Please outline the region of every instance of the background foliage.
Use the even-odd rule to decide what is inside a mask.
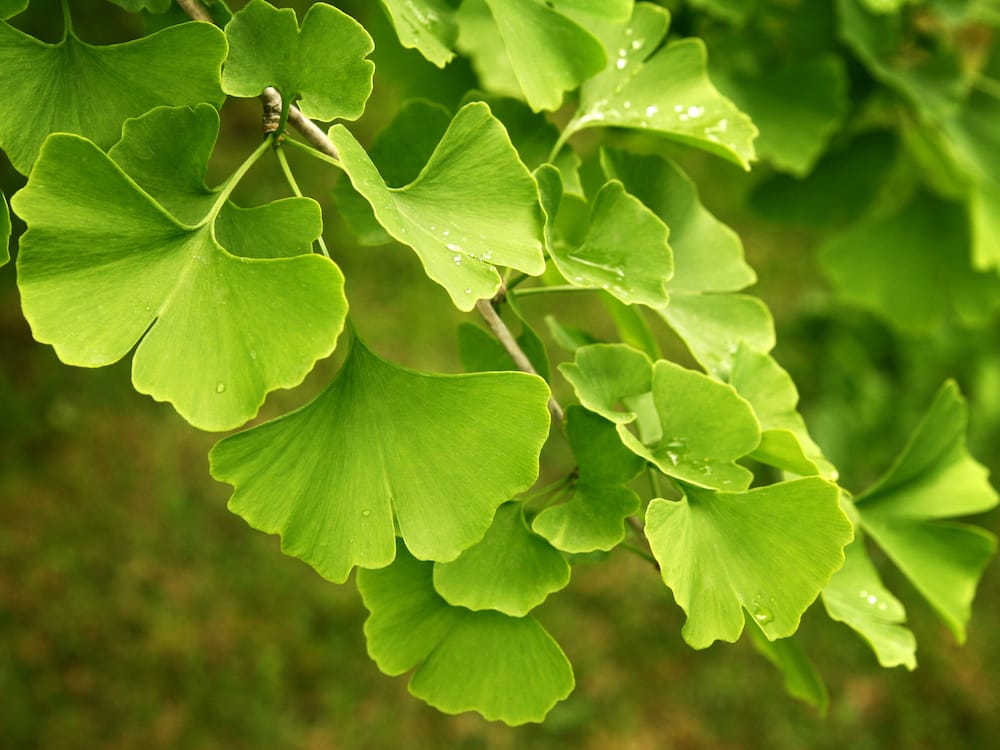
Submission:
[[[0,729],[14,746],[303,747],[443,744],[472,747],[539,746],[627,747],[828,746],[988,746],[998,727],[989,702],[1000,657],[985,635],[1000,623],[995,565],[987,572],[966,647],[957,651],[941,626],[920,605],[908,608],[921,644],[918,672],[879,672],[865,647],[823,617],[808,617],[802,633],[811,652],[837,656],[820,661],[834,696],[827,724],[784,696],[779,679],[745,643],[694,654],[679,640],[681,618],[668,593],[641,562],[617,551],[606,566],[580,566],[567,595],[543,606],[544,617],[576,666],[578,690],[541,728],[486,727],[476,716],[450,720],[407,698],[403,681],[386,680],[364,655],[363,612],[353,590],[327,586],[307,568],[276,554],[275,545],[223,509],[227,489],[206,480],[204,457],[211,440],[185,429],[171,412],[131,393],[123,365],[86,373],[59,367],[49,351],[33,344],[19,313],[11,272],[4,268],[2,437],[4,529],[0,534]],[[789,202],[790,179],[759,168],[749,176],[689,153],[683,164],[696,178],[706,204],[741,233],[761,282],[755,290],[777,315],[777,359],[790,370],[802,394],[802,410],[824,452],[861,488],[881,474],[946,377],[956,377],[971,401],[971,452],[995,471],[1000,465],[1000,358],[995,321],[967,328],[934,317],[888,322],[876,296],[860,301],[882,317],[850,308],[822,282],[831,233],[814,222],[816,210],[850,211],[849,201]],[[409,366],[455,372],[461,369],[453,332],[458,316],[436,288],[384,282],[419,275],[414,257],[384,252],[373,265],[363,249],[342,255],[349,296],[373,348]],[[364,124],[377,132],[402,94],[428,95],[453,107],[474,80],[468,64],[458,60],[441,75],[399,47],[383,16],[368,4],[346,5],[376,37],[376,95]],[[135,19],[96,2],[80,5],[88,41],[109,41],[135,33]],[[676,8],[681,23],[706,24],[725,43],[734,11],[722,3],[692,3],[692,9]],[[222,118],[232,142],[254,143],[259,113],[254,101],[228,103]],[[274,395],[265,415],[278,415],[316,392],[335,370],[339,355],[312,374],[302,392]],[[280,174],[263,171],[241,191],[251,202],[285,195]],[[328,238],[346,248],[352,237],[334,212],[326,217]],[[871,75],[851,67],[852,97],[881,78],[874,63]],[[562,304],[567,319],[594,319],[595,307],[570,300]],[[246,150],[239,146],[209,166],[224,175]],[[883,70],[881,77],[908,94],[919,111],[924,96]],[[802,173],[816,153],[774,160]],[[938,197],[926,197],[916,216],[941,215]],[[24,26],[49,35],[44,12],[24,19]],[[318,170],[309,179],[316,192],[331,189],[330,176]],[[926,169],[909,151],[897,162],[903,172]],[[806,226],[787,226],[792,205],[807,213]],[[4,194],[19,188],[19,177],[5,165]],[[859,137],[874,155],[883,152],[877,134]],[[836,78],[827,65],[814,73]],[[982,522],[996,529],[996,512]]]

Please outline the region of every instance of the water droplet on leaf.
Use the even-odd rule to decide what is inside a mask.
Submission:
[[[226,388],[225,384],[221,382],[219,382],[216,387],[216,392],[220,394],[225,392]]]
[[[362,516],[366,518],[370,517],[372,512],[368,509],[364,509],[363,511],[362,509]]]

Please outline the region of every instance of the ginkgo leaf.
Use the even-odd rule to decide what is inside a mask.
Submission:
[[[561,11],[559,5],[575,5],[575,3],[548,3],[541,0],[467,0],[459,16],[462,27],[461,43],[465,50],[472,53],[477,69],[489,67],[498,52],[504,56],[503,64],[509,67],[519,91],[511,91],[509,81],[500,93],[521,93],[535,111],[557,109],[561,104],[564,92],[574,89],[605,66],[606,58],[602,45],[592,34]],[[482,6],[488,7],[492,23],[486,18]]]
[[[652,391],[652,363],[645,354],[623,344],[596,344],[577,348],[574,362],[559,364],[559,370],[573,387],[583,406],[613,422],[621,424],[629,423],[636,419],[633,402]]]
[[[578,464],[578,477],[573,487],[575,493],[567,502],[544,509],[533,519],[532,528],[559,549],[572,553],[583,553],[611,549],[625,538],[625,518],[638,512],[641,503],[637,494],[623,485],[635,478],[646,463],[623,445],[613,423],[577,405],[571,405],[566,412],[565,428],[567,437]]]
[[[307,562],[326,578],[342,583],[354,566],[385,567],[396,557],[396,523],[407,547],[420,559],[450,561],[483,538],[499,506],[534,483],[538,473],[538,453],[548,434],[548,388],[540,378],[522,373],[432,375],[402,368],[376,357],[355,338],[346,364],[322,394],[299,410],[225,439],[215,446],[210,454],[212,475],[236,488],[228,506],[256,529],[282,535],[282,550]]]
[[[926,191],[919,191],[894,211],[866,219],[828,241],[821,250],[822,265],[843,298],[879,313],[901,327],[921,331],[935,330],[946,320],[956,318],[965,323],[986,321],[1000,305],[1000,278],[994,272],[978,272],[970,267],[970,238],[965,208],[959,204],[946,201]],[[898,248],[906,248],[906,264],[899,263]]]
[[[763,430],[761,444],[753,455],[758,460],[801,475],[819,474],[831,480],[837,480],[837,471],[822,455],[821,451],[809,434],[803,419],[797,410],[798,393],[790,375],[769,355],[741,345],[735,357],[729,381],[737,391],[751,404]]]
[[[17,15],[23,11],[29,5],[29,0],[0,0],[0,20],[4,20]]]
[[[474,710],[490,720],[499,720],[511,725],[542,721],[556,703],[566,698],[575,687],[572,668],[559,646],[533,617],[516,618],[493,611],[473,612],[461,607],[452,607],[435,592],[432,583],[432,565],[415,559],[402,548],[395,563],[382,571],[359,570],[357,585],[370,615],[364,626],[369,654],[383,672],[394,676],[415,669],[408,688],[412,694],[449,715]]]
[[[424,57],[441,69],[454,58],[453,50],[458,34],[458,26],[454,16],[456,10],[445,0],[379,0],[387,13],[401,43],[404,47],[417,49]]]
[[[37,340],[52,344],[62,361],[79,366],[98,367],[120,360],[137,344],[131,375],[137,391],[171,402],[183,417],[201,429],[220,430],[236,427],[254,416],[269,390],[298,385],[318,360],[333,351],[347,312],[342,273],[328,259],[314,255],[270,260],[238,257],[217,243],[209,215],[199,225],[180,224],[124,174],[114,162],[89,141],[76,135],[54,134],[45,144],[26,187],[13,198],[13,207],[29,226],[19,245],[18,280],[24,313]]]
[[[415,180],[447,130],[452,118],[447,109],[436,103],[418,99],[404,102],[388,125],[378,133],[367,154],[389,188],[401,187]],[[380,245],[392,242],[393,238],[376,219],[371,204],[354,189],[348,176],[341,173],[334,186],[333,194],[338,210],[362,245]]]
[[[740,492],[713,492],[689,486],[680,502],[655,499],[648,506],[645,531],[665,582],[688,617],[681,634],[693,648],[705,648],[717,640],[735,642],[744,628],[744,610],[769,640],[788,637],[797,630],[801,616],[844,562],[843,547],[852,539],[853,527],[839,506],[839,488],[817,477],[810,477]]]
[[[501,280],[495,266],[506,266],[535,276],[545,271],[542,239],[544,224],[536,183],[519,158],[503,128],[484,103],[470,103],[459,111],[419,176],[406,186],[390,189],[363,149],[345,127],[336,125],[329,132],[355,189],[369,201],[379,222],[393,238],[415,249],[428,276],[446,289],[457,308],[470,311],[478,299],[491,298],[500,287]]]
[[[700,487],[727,489],[745,489],[750,483],[754,474],[734,461],[756,450],[761,438],[760,426],[750,405],[730,385],[721,383],[701,373],[662,360],[654,363],[651,384],[652,398],[659,424],[659,437],[652,441],[633,435],[625,424],[618,424],[618,432],[624,444],[638,455],[655,464],[664,474]]]
[[[845,563],[823,590],[822,597],[827,612],[832,619],[843,622],[860,634],[873,650],[882,666],[888,668],[902,665],[911,670],[916,668],[916,640],[913,633],[905,626],[906,614],[904,606],[884,585],[865,548],[863,532],[856,527],[854,540],[845,549]]]
[[[358,22],[332,5],[317,2],[309,7],[299,29],[294,9],[277,9],[265,0],[252,0],[225,26],[229,49],[222,75],[222,86],[226,93],[238,97],[257,97],[268,85],[280,90],[285,106],[295,101],[305,116],[325,121],[336,119],[354,120],[361,116],[372,89],[374,64],[365,57],[375,48],[372,39]]]
[[[0,78],[8,105],[0,122],[0,146],[18,171],[27,175],[47,134],[57,131],[82,135],[106,149],[119,138],[122,121],[161,105],[192,105],[203,101],[218,105],[224,99],[219,83],[219,70],[226,51],[225,37],[216,27],[206,23],[184,23],[124,44],[97,46],[86,44],[71,33],[60,44],[46,44],[15,29],[0,22]]]
[[[769,69],[754,77],[736,70],[723,74],[713,71],[712,79],[720,90],[750,117],[760,132],[754,146],[759,158],[770,162],[780,169],[801,176],[809,173],[816,161],[823,153],[848,109],[847,73],[841,57],[829,55],[791,63],[777,69]]]
[[[967,415],[965,403],[952,381],[942,387],[930,409],[889,471],[878,482],[855,499],[855,506],[862,526],[928,601],[961,643],[964,638],[977,583],[996,548],[996,538],[984,529],[948,520],[955,517],[983,512],[998,505],[998,495],[989,483],[987,470],[970,456],[965,446]]]
[[[593,31],[600,35],[611,60],[604,70],[584,83],[581,89],[580,107],[564,132],[565,138],[585,128],[600,127],[625,127],[647,130],[718,155],[747,169],[755,156],[753,143],[758,131],[749,118],[715,88],[707,74],[707,53],[701,39],[689,38],[662,45],[670,22],[669,11],[650,3],[636,3],[631,20],[626,24],[596,24]]]
[[[602,149],[600,162],[607,177],[621,181],[628,193],[635,196],[660,217],[670,230],[669,238],[674,260],[674,274],[667,284],[668,290],[674,293],[725,292],[740,290],[756,281],[756,274],[745,261],[742,242],[735,232],[716,218],[701,204],[695,184],[676,164],[660,156],[634,154],[616,149]]]
[[[9,249],[9,242],[12,229],[9,212],[5,196],[0,190],[0,266],[5,264],[10,260]]]
[[[726,379],[731,371],[736,354],[742,346],[765,354],[775,346],[774,320],[765,304],[756,297],[738,294],[674,294],[670,306],[656,311],[681,338],[699,363],[712,375]]]
[[[812,662],[795,636],[769,641],[758,628],[752,625],[747,628],[752,644],[757,651],[781,672],[787,693],[817,708],[821,715],[825,715],[829,705],[829,694],[825,684]]]
[[[494,610],[517,617],[523,616],[540,604],[552,593],[565,587],[570,581],[570,567],[564,556],[544,538],[532,532],[525,521],[521,503],[507,503],[499,508],[491,526],[481,541],[465,551],[453,562],[435,562],[433,577],[434,588],[448,603],[475,611]]]

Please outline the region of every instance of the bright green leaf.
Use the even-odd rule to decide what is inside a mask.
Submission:
[[[996,548],[996,537],[982,529],[946,519],[982,512],[998,505],[998,493],[989,485],[987,470],[969,455],[965,446],[967,415],[965,403],[954,383],[947,383],[939,392],[932,406],[887,474],[873,486],[856,498],[855,503],[863,527],[923,595],[961,642],[964,638],[977,583]]]
[[[646,463],[623,445],[613,423],[595,413],[573,404],[567,409],[565,428],[567,438],[578,465],[579,480],[597,485],[608,484],[626,484],[640,474]]]
[[[419,99],[406,101],[398,110],[392,120],[376,137],[372,145],[366,152],[389,188],[404,186],[416,179],[451,123],[451,115],[442,105]],[[392,242],[393,238],[378,222],[368,201],[352,187],[349,176],[340,174],[334,187],[333,194],[338,210],[362,245],[380,245]]]
[[[509,69],[517,83],[517,89],[512,92],[509,79],[497,93],[522,94],[534,111],[557,109],[561,104],[564,92],[574,89],[605,66],[606,58],[603,47],[595,37],[575,21],[560,11],[559,5],[578,5],[578,3],[549,4],[542,0],[466,0],[459,18],[462,28],[461,47],[472,56],[477,70],[486,70],[502,54],[500,65]],[[492,22],[484,16],[483,3],[489,10]],[[489,85],[490,74],[483,79]]]
[[[736,354],[729,382],[752,406],[763,431],[761,443],[753,454],[758,460],[801,475],[818,474],[835,481],[838,472],[822,457],[822,453],[810,436],[803,419],[797,410],[798,392],[789,374],[769,355],[741,346]]]
[[[559,370],[573,387],[583,406],[613,422],[622,424],[634,421],[637,415],[629,405],[630,401],[648,394],[652,388],[652,363],[645,354],[623,344],[596,344],[577,348],[574,362],[560,364]],[[620,403],[625,406],[624,410],[617,407]]]
[[[108,46],[90,46],[71,34],[56,46],[44,43],[0,22],[0,77],[8,104],[0,124],[0,146],[20,173],[27,175],[47,134],[55,132],[79,133],[106,149],[119,138],[122,121],[161,105],[191,105],[201,102],[220,104],[223,98],[219,83],[219,69],[225,54],[225,37],[216,27],[205,23],[184,23],[128,43]]]
[[[432,588],[432,564],[417,561],[402,548],[394,565],[379,571],[361,570],[358,575],[358,587],[370,615],[364,626],[369,653],[383,672],[394,676],[415,668],[409,691],[441,711],[452,714],[475,710],[488,719],[513,724],[542,721],[550,709],[574,689],[572,668],[558,645],[533,617],[515,618],[493,611],[475,612],[448,605]]]
[[[310,6],[299,29],[294,9],[277,9],[264,0],[252,0],[236,14],[225,28],[230,50],[222,74],[222,85],[227,94],[239,97],[257,97],[270,85],[281,91],[285,105],[295,102],[306,116],[325,121],[336,119],[354,120],[361,116],[372,89],[374,64],[365,57],[374,49],[374,43],[364,28],[348,15],[327,3],[316,3]]]
[[[578,246],[568,248],[557,242],[551,249],[552,256],[560,272],[574,285],[602,289],[626,304],[643,304],[658,308],[666,306],[670,300],[663,286],[673,274],[673,258],[667,239],[669,231],[664,223],[638,199],[628,194],[620,182],[612,180],[603,186],[592,204],[589,226],[585,240]]]
[[[181,415],[201,429],[220,430],[234,428],[254,416],[269,390],[298,385],[319,358],[329,355],[343,326],[347,308],[341,272],[328,259],[313,255],[264,261],[236,256],[218,243],[208,217],[198,226],[181,225],[140,189],[96,146],[77,135],[55,134],[45,144],[26,187],[12,199],[15,209],[28,225],[17,264],[24,313],[37,340],[52,344],[63,362],[80,366],[104,366],[120,359],[139,342],[133,360],[133,383],[138,391],[172,403]],[[293,298],[284,291],[295,288]]]
[[[807,174],[824,151],[848,109],[847,86],[847,73],[841,58],[830,55],[792,63],[780,69],[767,70],[755,78],[736,71],[723,75],[713,72],[713,79],[721,91],[749,116],[760,131],[755,147],[759,158],[770,162],[782,170],[801,176]]]
[[[755,158],[753,143],[758,131],[751,120],[713,86],[706,73],[707,53],[701,39],[688,38],[661,46],[670,22],[669,12],[662,8],[645,2],[636,4],[631,21],[625,25],[603,24],[597,28],[611,61],[605,69],[582,86],[580,107],[566,130],[566,136],[590,127],[627,127],[650,131],[715,154],[749,169],[749,162]]]
[[[5,196],[0,190],[0,266],[5,264],[10,260],[9,249],[9,242],[12,230],[9,212]]]
[[[661,433],[655,441],[643,441],[632,434],[624,423],[618,425],[618,432],[625,445],[638,455],[655,464],[664,473],[679,480],[702,487],[725,489],[743,489],[750,485],[753,473],[733,462],[752,452],[760,442],[760,426],[750,406],[730,385],[721,383],[701,373],[687,369],[663,359],[653,365],[651,391]]]
[[[453,7],[444,0],[381,0],[403,47],[417,49],[424,57],[441,69],[454,58],[453,50],[458,34],[458,28]]]
[[[826,714],[829,703],[829,693],[820,675],[799,642],[793,637],[769,641],[757,627],[749,627],[750,640],[756,650],[781,672],[786,690],[789,694],[817,708],[822,715]]]
[[[858,632],[871,647],[883,667],[889,668],[901,665],[912,671],[916,666],[916,641],[912,631],[905,627],[906,613],[903,604],[885,588],[864,546],[864,536],[860,529],[856,529],[855,540],[845,548],[845,563],[829,582],[822,595],[825,608],[832,619],[843,622]]]
[[[706,210],[699,200],[696,185],[672,162],[656,155],[639,155],[612,149],[604,149],[600,156],[606,177],[622,181],[628,193],[635,196],[660,217],[669,228],[675,268],[673,277],[667,285],[671,292],[710,292],[737,291],[755,282],[756,276],[744,259],[743,245],[738,235]]]
[[[581,347],[592,345],[600,342],[597,338],[578,327],[562,323],[551,315],[547,315],[545,319],[546,325],[555,343],[569,352],[574,353]]]
[[[552,593],[565,587],[570,581],[570,567],[563,555],[543,538],[530,530],[525,521],[521,503],[508,503],[498,509],[493,523],[481,541],[465,551],[453,562],[435,563],[433,576],[434,588],[448,603],[475,611],[494,610],[517,617],[523,616],[540,604]]]
[[[717,640],[736,642],[743,628],[745,610],[769,640],[788,637],[796,631],[802,615],[844,561],[843,548],[852,538],[852,525],[838,505],[839,488],[819,478],[811,477],[740,492],[712,492],[690,487],[681,501],[652,500],[647,511],[646,533],[663,578],[688,617],[681,634],[693,648],[705,648]]]
[[[460,109],[418,178],[404,187],[390,188],[356,140],[343,126],[337,125],[329,131],[354,186],[371,204],[376,217],[392,237],[416,250],[429,277],[445,287],[457,308],[469,311],[478,299],[493,297],[502,282],[494,265],[503,265],[537,276],[544,271],[542,236],[544,225],[536,183],[519,159],[504,130],[484,103],[472,103]]]
[[[946,319],[955,318],[968,323],[987,320],[1000,304],[1000,280],[995,273],[978,273],[970,268],[968,219],[962,206],[941,199],[927,192],[919,192],[895,211],[867,219],[829,241],[821,251],[823,265],[841,295],[847,300],[877,312],[904,328],[927,331],[936,330]],[[905,249],[905,263],[900,262],[899,248]]]
[[[737,294],[673,294],[670,306],[656,311],[681,338],[699,363],[712,375],[725,379],[731,371],[735,356],[742,346],[765,354],[775,346],[775,335],[773,318],[764,303],[755,297]]]
[[[538,472],[538,453],[548,434],[547,386],[537,377],[520,373],[431,375],[398,367],[375,356],[355,338],[349,358],[339,374],[322,394],[299,410],[219,442],[211,452],[212,476],[235,486],[229,508],[259,530],[282,535],[282,550],[311,564],[324,578],[344,582],[353,567],[385,567],[396,556],[395,520],[407,547],[420,559],[449,561],[483,538],[499,505],[534,483]]]
[[[457,47],[470,61],[480,85],[492,94],[523,99],[524,95],[507,52],[505,44],[490,10],[484,0],[463,0],[456,15],[459,28]]]

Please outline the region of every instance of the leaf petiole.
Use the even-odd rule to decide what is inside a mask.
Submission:
[[[273,144],[273,137],[269,135],[255,150],[233,173],[222,187],[212,207],[206,216],[198,225],[201,226],[214,221],[234,190],[249,170]]]
[[[284,143],[295,147],[303,151],[313,157],[318,159],[339,169],[343,169],[342,163],[337,159],[300,141],[291,138],[286,136]]]
[[[303,194],[296,180],[281,146],[281,143],[275,143],[274,152],[284,175],[292,191],[296,197],[302,198]],[[317,238],[317,243],[323,255],[330,259],[330,254],[321,233]]]
[[[582,292],[588,292],[601,291],[595,287],[584,287],[568,285],[560,285],[556,286],[546,286],[532,287],[525,289],[518,289],[515,296],[535,295],[553,293]],[[512,291],[512,287],[508,285],[508,292]]]

